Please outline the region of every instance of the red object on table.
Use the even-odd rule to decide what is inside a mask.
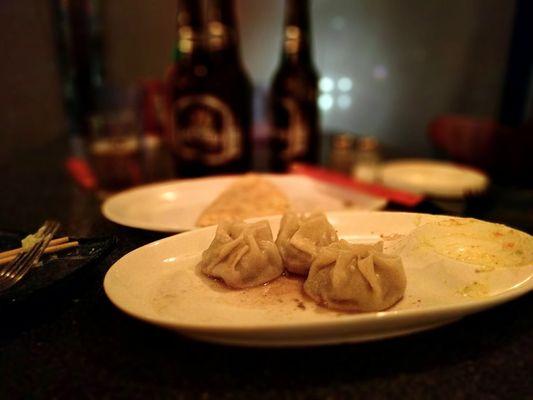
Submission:
[[[497,149],[497,137],[504,132],[504,127],[500,126],[497,122],[489,118],[480,118],[472,116],[454,115],[442,115],[431,121],[428,127],[428,134],[434,145],[445,152],[451,158],[455,161],[479,167],[487,167],[493,164]]]
[[[74,180],[83,188],[89,190],[93,190],[97,188],[98,184],[97,180],[94,174],[92,169],[86,160],[82,158],[73,156],[67,158],[65,162],[66,169]]]
[[[305,164],[295,163],[290,166],[290,173],[300,174],[327,183],[341,186],[349,188],[375,196],[385,198],[392,202],[409,207],[413,207],[417,205],[423,200],[424,196],[417,194],[400,190],[388,188],[381,185],[359,181],[340,173],[329,170],[324,168],[312,166]]]

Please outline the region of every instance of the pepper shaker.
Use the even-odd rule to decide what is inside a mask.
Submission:
[[[354,146],[356,142],[356,136],[347,133],[333,134],[330,140],[331,145],[329,159],[329,167],[333,170],[350,175],[354,161]]]

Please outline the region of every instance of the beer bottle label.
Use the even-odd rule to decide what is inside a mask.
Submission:
[[[178,99],[174,104],[174,118],[173,135],[175,146],[180,158],[189,161],[195,161],[210,166],[222,165],[240,157],[242,146],[242,134],[231,110],[226,104],[219,99],[211,95],[192,95]]]
[[[301,108],[296,100],[290,98],[282,98],[278,105],[276,127],[276,131],[277,141],[282,144],[280,154],[281,158],[288,160],[303,156],[308,152],[309,128]]]

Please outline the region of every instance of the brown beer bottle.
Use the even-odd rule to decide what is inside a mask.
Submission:
[[[213,86],[214,93],[228,106],[231,111],[236,135],[241,136],[240,153],[237,157],[234,170],[238,172],[247,170],[251,167],[252,155],[252,86],[241,59],[240,50],[239,34],[236,20],[234,0],[207,0],[207,24],[209,57],[212,70]]]
[[[298,161],[312,163],[318,162],[320,133],[319,128],[319,115],[317,107],[317,96],[318,76],[312,60],[311,49],[311,36],[309,18],[309,4],[307,0],[286,0],[285,18],[283,36],[283,46],[281,63],[274,77],[271,89],[270,100],[270,113],[272,129],[271,144],[271,168],[275,171],[285,171],[291,162]]]
[[[205,10],[201,8],[201,2],[190,0],[180,0],[178,4],[178,45],[180,49],[180,59],[175,66],[172,79],[171,98],[171,125],[174,159],[176,164],[178,175],[185,177],[241,172],[247,169],[249,160],[250,108],[250,87],[248,82],[239,71],[238,45],[234,22],[225,16],[233,16],[232,2],[225,8],[218,2],[212,1]],[[207,27],[217,21],[219,29],[214,31],[225,33],[219,37],[220,41],[214,41]],[[213,7],[221,11],[214,14]],[[221,10],[229,10],[225,14]],[[249,86],[242,85],[245,81]]]

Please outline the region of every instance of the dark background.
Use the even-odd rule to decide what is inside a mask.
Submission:
[[[327,131],[338,130],[374,135],[382,142],[405,149],[404,153],[415,155],[432,155],[426,133],[428,123],[438,115],[450,113],[497,117],[501,101],[516,2],[504,0],[427,1],[413,0],[399,2],[390,0],[313,0],[312,11],[315,61],[322,78],[322,96],[319,102],[323,108],[323,126]],[[1,0],[0,5],[0,52],[3,60],[0,69],[0,160],[15,156],[22,150],[47,143],[67,133],[66,119],[62,104],[60,77],[54,38],[55,26],[51,0]],[[162,78],[171,60],[174,40],[175,0],[110,0],[101,2],[100,16],[102,27],[104,68],[108,82],[122,86],[133,85],[145,78]],[[271,1],[237,0],[237,11],[240,18],[243,58],[261,100],[279,60],[284,3],[280,0]],[[344,92],[337,86],[342,78],[348,78],[351,85],[344,85]],[[256,114],[262,119],[260,108]]]

